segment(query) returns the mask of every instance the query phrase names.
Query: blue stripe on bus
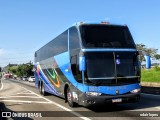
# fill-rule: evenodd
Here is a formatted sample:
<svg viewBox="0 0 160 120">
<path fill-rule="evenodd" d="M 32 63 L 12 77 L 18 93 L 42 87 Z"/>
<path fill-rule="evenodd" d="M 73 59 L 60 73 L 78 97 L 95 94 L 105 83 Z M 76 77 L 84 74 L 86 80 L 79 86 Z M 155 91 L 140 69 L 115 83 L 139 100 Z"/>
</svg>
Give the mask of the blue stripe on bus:
<svg viewBox="0 0 160 120">
<path fill-rule="evenodd" d="M 89 91 L 95 92 L 99 92 L 104 94 L 115 95 L 116 95 L 116 90 L 120 91 L 119 92 L 119 94 L 124 94 L 130 92 L 132 90 L 140 88 L 140 87 L 139 83 L 135 83 L 135 84 L 126 85 L 122 86 L 89 86 Z"/>
</svg>

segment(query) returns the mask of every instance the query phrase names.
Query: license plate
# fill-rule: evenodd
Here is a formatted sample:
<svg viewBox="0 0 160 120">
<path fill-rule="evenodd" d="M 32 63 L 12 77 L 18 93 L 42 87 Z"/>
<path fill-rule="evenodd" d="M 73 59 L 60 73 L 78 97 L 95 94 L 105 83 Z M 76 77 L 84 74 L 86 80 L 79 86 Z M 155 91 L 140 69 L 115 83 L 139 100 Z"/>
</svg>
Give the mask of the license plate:
<svg viewBox="0 0 160 120">
<path fill-rule="evenodd" d="M 112 103 L 117 103 L 122 102 L 122 99 L 120 98 L 116 99 L 112 99 Z"/>
</svg>

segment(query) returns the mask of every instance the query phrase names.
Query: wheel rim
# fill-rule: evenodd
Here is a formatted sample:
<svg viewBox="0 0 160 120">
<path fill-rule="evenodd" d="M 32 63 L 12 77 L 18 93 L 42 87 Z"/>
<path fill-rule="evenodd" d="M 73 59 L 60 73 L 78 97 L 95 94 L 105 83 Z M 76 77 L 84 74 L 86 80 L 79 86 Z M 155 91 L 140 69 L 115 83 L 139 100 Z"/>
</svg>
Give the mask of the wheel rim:
<svg viewBox="0 0 160 120">
<path fill-rule="evenodd" d="M 42 85 L 42 93 L 44 93 L 44 85 Z"/>
<path fill-rule="evenodd" d="M 72 100 L 71 99 L 72 95 L 71 97 L 71 93 L 69 89 L 67 92 L 67 99 L 70 104 Z"/>
</svg>

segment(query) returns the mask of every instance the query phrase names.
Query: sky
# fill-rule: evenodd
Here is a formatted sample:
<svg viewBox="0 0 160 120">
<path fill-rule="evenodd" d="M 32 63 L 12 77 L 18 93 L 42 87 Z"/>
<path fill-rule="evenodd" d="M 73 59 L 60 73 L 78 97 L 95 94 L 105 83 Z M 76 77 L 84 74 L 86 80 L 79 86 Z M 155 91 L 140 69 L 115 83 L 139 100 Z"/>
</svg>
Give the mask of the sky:
<svg viewBox="0 0 160 120">
<path fill-rule="evenodd" d="M 123 25 L 126 24 L 129 28 L 132 35 L 136 43 L 142 43 L 149 47 L 160 49 L 160 0 L 0 0 L 0 66 L 3 67 L 9 64 L 20 64 L 30 62 L 34 62 L 34 52 L 40 48 L 69 27 L 73 24 L 77 22 L 96 22 L 107 21 L 113 24 L 119 24 Z"/>
</svg>

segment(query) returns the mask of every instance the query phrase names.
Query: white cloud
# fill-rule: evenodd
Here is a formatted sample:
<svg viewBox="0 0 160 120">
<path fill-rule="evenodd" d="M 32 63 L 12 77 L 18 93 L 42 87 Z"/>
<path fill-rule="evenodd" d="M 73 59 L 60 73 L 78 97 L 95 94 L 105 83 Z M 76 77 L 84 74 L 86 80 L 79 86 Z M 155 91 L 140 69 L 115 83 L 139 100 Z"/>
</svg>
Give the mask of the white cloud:
<svg viewBox="0 0 160 120">
<path fill-rule="evenodd" d="M 0 49 L 0 57 L 4 55 L 5 54 L 5 50 L 4 49 Z"/>
<path fill-rule="evenodd" d="M 110 18 L 109 17 L 105 17 L 104 20 L 108 22 L 109 20 L 110 22 Z"/>
</svg>

